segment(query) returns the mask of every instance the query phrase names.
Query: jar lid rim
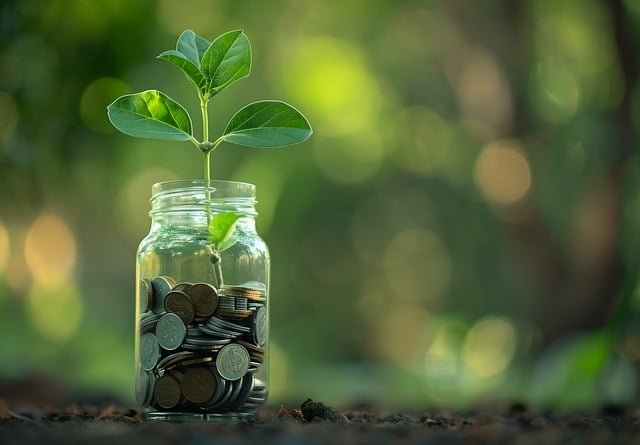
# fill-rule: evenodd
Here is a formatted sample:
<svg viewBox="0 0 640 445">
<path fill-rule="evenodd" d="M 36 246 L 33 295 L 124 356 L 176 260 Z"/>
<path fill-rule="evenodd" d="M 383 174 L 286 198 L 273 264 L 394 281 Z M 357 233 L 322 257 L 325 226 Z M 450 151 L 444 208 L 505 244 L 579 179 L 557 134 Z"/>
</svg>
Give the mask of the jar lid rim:
<svg viewBox="0 0 640 445">
<path fill-rule="evenodd" d="M 246 195 L 250 196 L 255 194 L 255 184 L 237 181 L 219 180 L 213 180 L 209 181 L 201 180 L 170 180 L 154 183 L 152 186 L 152 197 L 167 192 L 174 192 L 180 190 L 204 190 L 208 182 L 208 187 L 211 191 L 220 190 L 234 190 L 242 195 Z"/>
</svg>

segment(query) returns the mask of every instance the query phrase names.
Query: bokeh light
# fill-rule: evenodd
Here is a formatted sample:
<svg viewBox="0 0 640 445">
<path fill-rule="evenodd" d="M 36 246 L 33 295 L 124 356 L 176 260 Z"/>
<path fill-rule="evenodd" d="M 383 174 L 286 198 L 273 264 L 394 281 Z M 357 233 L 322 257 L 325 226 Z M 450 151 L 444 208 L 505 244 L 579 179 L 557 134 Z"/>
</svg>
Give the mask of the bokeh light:
<svg viewBox="0 0 640 445">
<path fill-rule="evenodd" d="M 479 380 L 493 377 L 505 371 L 511 362 L 516 351 L 517 340 L 515 328 L 508 320 L 497 316 L 487 316 L 474 324 L 470 329 L 466 337 L 463 349 L 465 371 L 472 380 Z"/>
<path fill-rule="evenodd" d="M 510 126 L 512 119 L 512 100 L 510 87 L 501 69 L 491 54 L 483 48 L 471 47 L 465 49 L 466 54 L 451 65 L 449 74 L 452 78 L 455 85 L 462 118 L 477 122 L 489 129 L 494 134 L 502 134 Z"/>
<path fill-rule="evenodd" d="M 474 171 L 474 178 L 477 186 L 485 198 L 491 203 L 505 205 L 515 203 L 524 197 L 531 187 L 532 179 L 531 169 L 528 161 L 519 145 L 516 141 L 498 141 L 485 146 L 478 156 Z"/>
<path fill-rule="evenodd" d="M 371 122 L 375 121 L 382 104 L 381 89 L 367 67 L 363 55 L 358 47 L 345 40 L 332 37 L 319 36 L 311 39 L 303 39 L 294 42 L 294 47 L 289 40 L 288 45 L 283 49 L 280 77 L 284 88 L 300 106 L 305 108 L 314 122 L 314 126 L 319 132 L 329 135 L 360 135 L 369 133 Z"/>
<path fill-rule="evenodd" d="M 45 213 L 39 216 L 33 223 L 27 233 L 24 246 L 26 263 L 31 274 L 38 283 L 48 285 L 65 281 L 70 278 L 76 263 L 76 242 L 72 232 L 66 223 L 54 214 Z"/>
<path fill-rule="evenodd" d="M 8 233 L 7 229 L 0 220 L 0 276 L 4 275 L 6 271 L 10 256 L 11 251 L 10 246 L 10 242 Z"/>
<path fill-rule="evenodd" d="M 421 358 L 426 347 L 428 329 L 432 320 L 429 314 L 418 305 L 396 302 L 391 298 L 387 298 L 384 318 L 381 317 L 377 331 L 377 343 L 380 349 L 380 353 L 386 361 L 394 365 L 408 370 L 417 371 L 421 362 Z"/>
<path fill-rule="evenodd" d="M 461 349 L 467 329 L 465 324 L 456 320 L 441 319 L 435 323 L 434 332 L 429 346 L 425 353 L 423 360 L 423 374 L 428 388 L 438 396 L 455 395 L 459 390 L 459 384 L 463 370 Z"/>
<path fill-rule="evenodd" d="M 32 285 L 28 293 L 28 301 L 29 315 L 35 329 L 43 338 L 55 343 L 63 342 L 70 339 L 79 327 L 83 312 L 83 303 L 78 290 L 71 281 L 60 281 L 52 282 L 36 280 Z"/>
<path fill-rule="evenodd" d="M 114 127 L 110 124 L 105 113 L 105 109 L 113 100 L 113 98 L 130 92 L 130 87 L 124 82 L 118 79 L 103 77 L 95 80 L 87 86 L 80 101 L 80 114 L 84 124 L 93 130 L 103 133 L 115 132 Z"/>
<path fill-rule="evenodd" d="M 582 92 L 578 79 L 566 64 L 559 60 L 553 60 L 549 59 L 538 63 L 533 77 L 532 88 L 532 96 L 535 106 L 542 117 L 552 122 L 564 122 L 569 120 L 574 117 L 578 109 Z"/>
</svg>

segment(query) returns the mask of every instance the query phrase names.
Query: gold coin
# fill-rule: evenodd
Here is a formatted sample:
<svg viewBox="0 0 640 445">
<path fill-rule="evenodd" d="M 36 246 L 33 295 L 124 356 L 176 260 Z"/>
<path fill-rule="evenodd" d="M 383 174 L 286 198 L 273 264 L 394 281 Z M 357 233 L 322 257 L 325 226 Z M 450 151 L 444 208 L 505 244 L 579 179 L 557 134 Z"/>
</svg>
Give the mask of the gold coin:
<svg viewBox="0 0 640 445">
<path fill-rule="evenodd" d="M 189 295 L 183 292 L 175 290 L 171 290 L 166 296 L 164 302 L 164 307 L 167 312 L 175 313 L 184 322 L 185 326 L 189 324 L 193 321 L 195 314 L 194 306 L 191 302 Z"/>
<path fill-rule="evenodd" d="M 199 404 L 205 403 L 211 399 L 215 392 L 216 386 L 216 379 L 208 367 L 200 366 L 190 367 L 184 372 L 180 386 L 182 393 L 188 401 Z"/>
<path fill-rule="evenodd" d="M 265 301 L 265 295 L 264 291 L 257 289 L 239 286 L 223 285 L 222 289 L 226 295 L 237 297 L 245 297 L 252 300 L 257 301 Z"/>
<path fill-rule="evenodd" d="M 191 286 L 189 292 L 195 311 L 196 317 L 207 317 L 213 314 L 218 307 L 219 301 L 218 293 L 214 286 L 207 283 L 196 283 Z"/>
<path fill-rule="evenodd" d="M 246 318 L 252 315 L 254 311 L 246 310 L 248 311 L 232 310 L 217 310 L 216 314 L 224 317 L 239 318 Z"/>
<path fill-rule="evenodd" d="M 176 407 L 180 401 L 182 396 L 180 385 L 177 379 L 170 375 L 164 375 L 155 382 L 154 389 L 154 395 L 157 405 L 163 408 L 168 409 Z"/>
<path fill-rule="evenodd" d="M 260 346 L 255 344 L 240 340 L 238 340 L 235 342 L 241 345 L 250 350 L 254 351 L 258 353 L 264 353 L 265 349 Z"/>
<path fill-rule="evenodd" d="M 214 361 L 214 358 L 210 356 L 204 356 L 206 357 L 201 357 L 190 359 L 181 360 L 181 361 L 176 364 L 176 366 L 183 367 L 192 366 L 194 365 L 206 363 Z"/>
</svg>

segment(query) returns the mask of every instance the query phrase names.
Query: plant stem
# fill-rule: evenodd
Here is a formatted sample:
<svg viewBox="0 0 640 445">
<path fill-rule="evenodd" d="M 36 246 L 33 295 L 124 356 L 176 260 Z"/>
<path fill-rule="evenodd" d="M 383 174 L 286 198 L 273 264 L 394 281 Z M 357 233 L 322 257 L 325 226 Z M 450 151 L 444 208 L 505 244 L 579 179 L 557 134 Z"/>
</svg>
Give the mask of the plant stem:
<svg viewBox="0 0 640 445">
<path fill-rule="evenodd" d="M 209 189 L 209 183 L 211 179 L 210 172 L 210 159 L 211 151 L 207 151 L 205 152 L 204 153 L 204 178 L 206 185 L 208 191 Z"/>
<path fill-rule="evenodd" d="M 202 139 L 205 143 L 209 141 L 209 131 L 207 103 L 207 100 L 204 96 L 200 95 L 200 102 L 202 118 L 202 125 L 203 139 Z M 211 149 L 204 152 L 205 157 L 204 160 L 204 178 L 206 182 L 207 190 L 209 185 L 209 181 L 211 180 L 210 169 L 210 155 Z"/>
<path fill-rule="evenodd" d="M 203 151 L 204 155 L 204 175 L 206 195 L 207 228 L 209 226 L 212 217 L 211 212 L 211 192 L 210 185 L 211 177 L 210 158 L 212 150 L 222 141 L 216 141 L 216 143 L 212 146 Z M 215 277 L 217 282 L 218 288 L 222 287 L 223 281 L 221 263 L 221 259 L 214 245 L 210 253 L 210 258 L 212 259 Z M 201 95 L 200 96 L 200 100 L 203 130 L 203 143 L 209 143 L 207 98 Z"/>
</svg>

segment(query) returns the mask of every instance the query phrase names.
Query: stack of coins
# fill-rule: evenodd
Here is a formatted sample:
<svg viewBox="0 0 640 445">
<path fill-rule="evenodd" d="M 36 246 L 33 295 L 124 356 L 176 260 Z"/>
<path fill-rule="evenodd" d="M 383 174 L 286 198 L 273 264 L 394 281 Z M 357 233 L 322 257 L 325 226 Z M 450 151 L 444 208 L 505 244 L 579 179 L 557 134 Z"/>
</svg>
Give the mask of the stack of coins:
<svg viewBox="0 0 640 445">
<path fill-rule="evenodd" d="M 264 362 L 267 325 L 266 290 L 263 284 L 252 282 L 237 286 L 225 285 L 219 290 L 209 283 L 178 283 L 170 277 L 160 276 L 151 279 L 143 278 L 139 285 L 140 332 L 139 349 L 139 372 L 136 391 L 138 402 L 146 408 L 171 412 L 223 413 L 228 412 L 254 412 L 266 401 L 267 393 L 265 382 L 256 377 Z"/>
</svg>

